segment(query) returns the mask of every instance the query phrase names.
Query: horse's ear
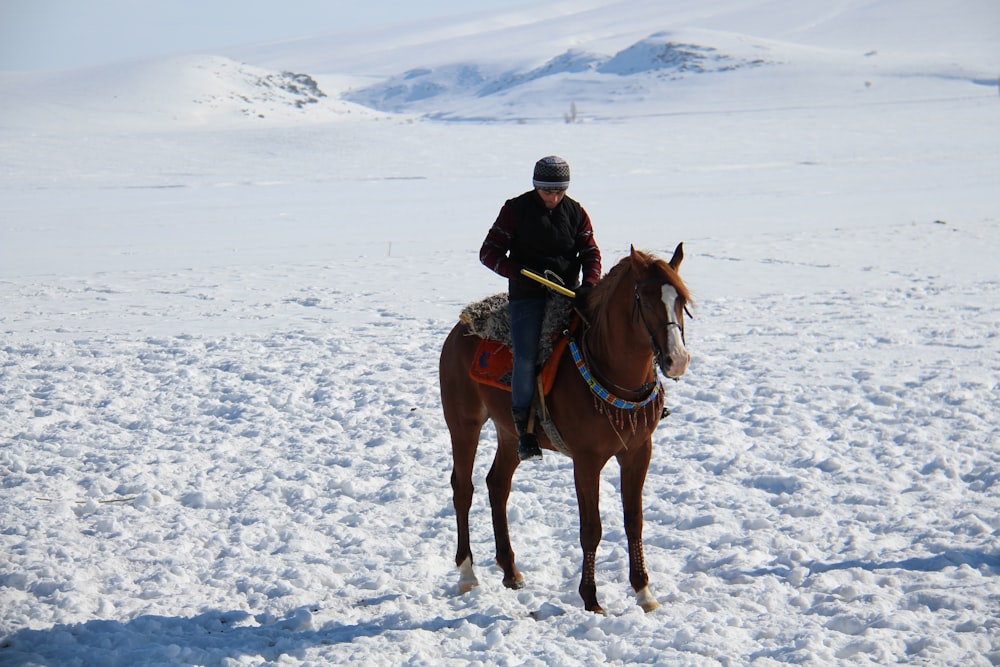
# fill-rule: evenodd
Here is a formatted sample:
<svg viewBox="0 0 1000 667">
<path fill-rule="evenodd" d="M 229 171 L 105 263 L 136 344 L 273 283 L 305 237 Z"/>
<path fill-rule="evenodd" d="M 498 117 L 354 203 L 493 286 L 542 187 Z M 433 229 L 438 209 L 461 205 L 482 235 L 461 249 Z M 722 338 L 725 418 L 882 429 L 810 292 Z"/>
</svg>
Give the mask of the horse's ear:
<svg viewBox="0 0 1000 667">
<path fill-rule="evenodd" d="M 683 251 L 683 241 L 676 246 L 673 256 L 669 262 L 669 265 L 676 271 L 678 270 L 684 256 Z"/>
<path fill-rule="evenodd" d="M 639 258 L 633 244 L 630 244 L 630 261 L 632 266 L 634 270 L 639 270 L 638 263 L 639 265 Z"/>
</svg>

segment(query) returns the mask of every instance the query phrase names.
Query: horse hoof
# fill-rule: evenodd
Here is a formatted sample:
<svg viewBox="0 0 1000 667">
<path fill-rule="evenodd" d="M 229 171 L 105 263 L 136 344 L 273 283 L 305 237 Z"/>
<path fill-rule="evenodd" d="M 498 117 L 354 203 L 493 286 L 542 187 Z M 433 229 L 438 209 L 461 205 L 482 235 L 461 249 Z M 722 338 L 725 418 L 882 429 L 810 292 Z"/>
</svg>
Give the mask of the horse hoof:
<svg viewBox="0 0 1000 667">
<path fill-rule="evenodd" d="M 638 605 L 647 613 L 651 612 L 659 608 L 660 605 L 652 594 L 647 586 L 636 593 Z"/>
<path fill-rule="evenodd" d="M 503 585 L 507 588 L 513 590 L 519 590 L 525 588 L 525 582 L 523 577 L 519 577 L 515 579 L 503 579 Z"/>
<path fill-rule="evenodd" d="M 460 576 L 459 580 L 458 589 L 460 595 L 466 594 L 479 585 L 479 583 L 474 573 L 472 562 L 470 558 L 466 558 L 459 567 Z"/>
</svg>

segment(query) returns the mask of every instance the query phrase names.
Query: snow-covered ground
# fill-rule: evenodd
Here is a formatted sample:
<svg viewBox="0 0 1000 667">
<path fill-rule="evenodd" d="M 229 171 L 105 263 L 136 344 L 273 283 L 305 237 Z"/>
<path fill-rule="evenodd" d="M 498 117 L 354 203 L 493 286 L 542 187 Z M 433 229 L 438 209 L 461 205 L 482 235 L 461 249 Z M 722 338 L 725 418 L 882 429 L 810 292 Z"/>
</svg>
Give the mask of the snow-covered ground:
<svg viewBox="0 0 1000 667">
<path fill-rule="evenodd" d="M 602 2 L 594 1 L 382 37 L 402 47 L 377 51 L 375 39 L 320 39 L 65 72 L 0 75 L 0 665 L 514 664 L 1000 664 L 1000 151 L 1000 12 L 990 0 L 890 2 Z M 608 268 L 634 245 L 663 255 L 685 241 L 684 274 L 698 301 L 686 335 L 693 360 L 687 376 L 667 389 L 672 415 L 659 427 L 645 497 L 647 567 L 662 608 L 644 615 L 631 595 L 615 465 L 605 470 L 597 586 L 606 617 L 585 613 L 576 591 L 581 563 L 570 461 L 555 454 L 519 470 L 510 503 L 515 548 L 528 586 L 506 591 L 495 568 L 484 479 L 494 448 L 492 427 L 483 430 L 472 533 L 481 587 L 458 596 L 448 439 L 437 390 L 437 352 L 464 304 L 505 287 L 477 261 L 478 247 L 504 199 L 529 188 L 532 162 L 550 152 L 565 155 L 573 167 L 573 194 L 588 207 Z"/>
</svg>

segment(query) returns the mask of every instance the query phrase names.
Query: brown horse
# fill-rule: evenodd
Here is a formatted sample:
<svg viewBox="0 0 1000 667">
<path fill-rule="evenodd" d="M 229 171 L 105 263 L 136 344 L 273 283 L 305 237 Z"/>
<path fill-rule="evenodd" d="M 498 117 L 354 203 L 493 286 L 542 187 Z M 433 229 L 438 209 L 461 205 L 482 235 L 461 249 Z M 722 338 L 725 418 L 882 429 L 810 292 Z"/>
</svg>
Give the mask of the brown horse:
<svg viewBox="0 0 1000 667">
<path fill-rule="evenodd" d="M 690 358 L 683 341 L 685 307 L 691 297 L 677 271 L 683 258 L 683 246 L 679 243 L 669 263 L 633 249 L 592 289 L 587 306 L 590 323 L 574 336 L 575 355 L 563 354 L 552 389 L 545 399 L 549 417 L 555 423 L 572 459 L 580 518 L 580 540 L 583 551 L 582 579 L 578 590 L 588 611 L 603 612 L 597 600 L 595 572 L 597 548 L 602 536 L 599 503 L 600 472 L 613 455 L 619 461 L 625 528 L 629 547 L 630 581 L 640 605 L 648 612 L 660 606 L 649 590 L 642 545 L 643 516 L 642 491 L 651 456 L 652 434 L 662 414 L 663 397 L 654 362 L 667 377 L 677 379 L 686 371 Z M 463 322 L 453 328 L 443 346 L 440 361 L 440 386 L 445 419 L 450 431 L 454 466 L 451 478 L 458 528 L 457 564 L 460 572 L 459 591 L 463 594 L 477 585 L 470 544 L 469 515 L 473 493 L 473 466 L 482 426 L 492 418 L 498 435 L 498 447 L 487 481 L 496 545 L 496 562 L 504 572 L 503 585 L 516 590 L 524 585 L 510 542 L 506 507 L 514 471 L 519 464 L 509 392 L 472 381 L 469 371 L 479 340 Z M 539 432 L 539 441 L 544 449 L 555 449 L 549 437 Z"/>
</svg>

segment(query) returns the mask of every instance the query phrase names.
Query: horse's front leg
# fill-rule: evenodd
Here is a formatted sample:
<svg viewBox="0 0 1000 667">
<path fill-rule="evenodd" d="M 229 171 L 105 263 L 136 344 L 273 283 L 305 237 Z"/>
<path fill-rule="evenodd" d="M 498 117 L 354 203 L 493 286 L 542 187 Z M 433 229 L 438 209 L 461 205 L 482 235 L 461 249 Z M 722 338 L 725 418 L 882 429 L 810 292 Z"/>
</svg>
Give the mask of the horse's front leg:
<svg viewBox="0 0 1000 667">
<path fill-rule="evenodd" d="M 623 455 L 619 456 L 619 462 L 621 466 L 621 489 L 625 529 L 629 548 L 630 582 L 636 594 L 638 603 L 647 613 L 659 608 L 659 604 L 648 587 L 648 576 L 645 565 L 642 539 L 643 527 L 643 508 L 642 493 L 651 454 L 651 442 L 647 441 L 642 448 L 635 448 Z"/>
<path fill-rule="evenodd" d="M 511 545 L 507 512 L 507 505 L 511 489 L 513 473 L 519 464 L 516 441 L 509 435 L 498 430 L 498 447 L 493 464 L 487 476 L 487 481 L 496 546 L 496 562 L 504 573 L 503 583 L 507 588 L 518 589 L 524 587 L 524 578 L 515 565 L 515 555 Z"/>
<path fill-rule="evenodd" d="M 600 467 L 576 461 L 574 467 L 574 474 L 580 517 L 580 541 L 583 552 L 583 566 L 579 592 L 587 610 L 597 613 L 605 613 L 598 602 L 596 588 L 596 552 L 602 537 L 602 528 L 600 516 L 599 501 Z"/>
</svg>

